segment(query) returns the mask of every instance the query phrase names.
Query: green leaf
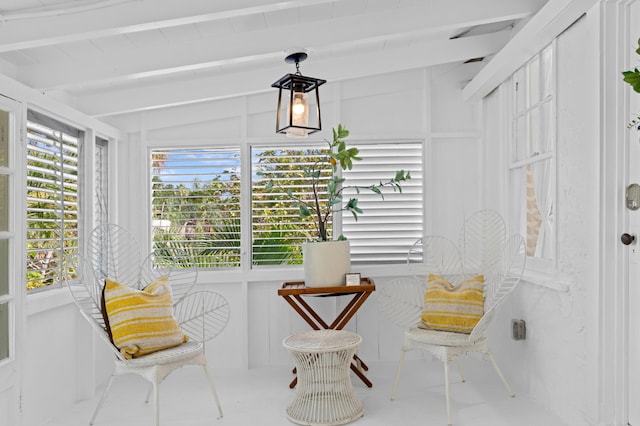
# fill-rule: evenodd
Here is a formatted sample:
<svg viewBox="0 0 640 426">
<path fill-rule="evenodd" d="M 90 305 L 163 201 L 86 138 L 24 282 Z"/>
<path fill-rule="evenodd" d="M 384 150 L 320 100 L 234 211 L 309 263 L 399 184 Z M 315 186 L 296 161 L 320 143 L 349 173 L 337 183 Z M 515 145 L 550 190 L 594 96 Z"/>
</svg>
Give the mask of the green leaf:
<svg viewBox="0 0 640 426">
<path fill-rule="evenodd" d="M 354 209 L 358 208 L 357 207 L 358 200 L 355 198 L 350 198 L 345 206 L 345 208 L 349 210 Z"/>
<path fill-rule="evenodd" d="M 299 215 L 303 218 L 311 216 L 311 213 L 309 209 L 304 205 L 300 205 L 299 210 L 300 211 Z"/>
<path fill-rule="evenodd" d="M 405 174 L 404 170 L 399 170 L 398 172 L 397 170 L 395 177 L 395 181 L 404 181 L 409 178 Z"/>
<path fill-rule="evenodd" d="M 640 71 L 636 68 L 632 71 L 626 71 L 622 72 L 623 78 L 623 80 L 627 83 L 632 86 L 633 90 L 639 93 L 640 93 Z"/>
<path fill-rule="evenodd" d="M 274 184 L 273 180 L 270 180 L 265 187 L 265 190 L 270 191 L 273 189 Z"/>
</svg>

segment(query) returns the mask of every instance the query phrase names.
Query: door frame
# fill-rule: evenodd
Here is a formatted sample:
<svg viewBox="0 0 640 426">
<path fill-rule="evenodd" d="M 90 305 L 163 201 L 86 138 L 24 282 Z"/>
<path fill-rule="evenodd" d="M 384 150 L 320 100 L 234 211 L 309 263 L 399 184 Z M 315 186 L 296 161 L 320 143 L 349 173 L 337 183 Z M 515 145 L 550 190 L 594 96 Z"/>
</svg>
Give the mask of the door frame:
<svg viewBox="0 0 640 426">
<path fill-rule="evenodd" d="M 628 425 L 629 411 L 629 347 L 627 338 L 629 331 L 629 251 L 620 243 L 619 236 L 628 231 L 629 213 L 625 206 L 624 196 L 630 170 L 629 146 L 631 133 L 626 126 L 630 116 L 630 88 L 622 81 L 621 72 L 629 67 L 628 60 L 632 40 L 637 40 L 637 35 L 631 38 L 629 16 L 630 5 L 637 0 L 602 0 L 599 5 L 601 58 L 600 69 L 600 144 L 601 148 L 600 171 L 600 229 L 599 242 L 601 263 L 596 305 L 599 316 L 596 345 L 592 352 L 598 361 L 597 392 L 598 414 L 598 424 Z"/>
<path fill-rule="evenodd" d="M 25 230 L 24 222 L 25 184 L 23 177 L 24 164 L 23 157 L 24 128 L 25 106 L 21 102 L 0 94 L 0 109 L 10 112 L 9 159 L 9 197 L 10 211 L 8 235 L 9 245 L 9 295 L 3 299 L 9 303 L 9 332 L 10 350 L 8 358 L 0 362 L 0 405 L 5 405 L 8 410 L 7 417 L 12 425 L 22 425 L 20 405 L 22 386 L 22 377 L 23 341 L 25 334 L 24 306 L 25 288 L 24 284 L 25 268 L 24 262 L 20 260 L 24 251 L 23 246 Z"/>
</svg>

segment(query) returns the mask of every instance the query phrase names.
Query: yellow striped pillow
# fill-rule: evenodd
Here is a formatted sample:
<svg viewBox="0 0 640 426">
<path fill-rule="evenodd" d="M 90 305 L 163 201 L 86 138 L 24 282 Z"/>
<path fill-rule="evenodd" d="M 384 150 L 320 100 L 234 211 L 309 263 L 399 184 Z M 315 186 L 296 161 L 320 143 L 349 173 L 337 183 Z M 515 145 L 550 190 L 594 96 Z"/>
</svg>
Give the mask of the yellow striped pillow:
<svg viewBox="0 0 640 426">
<path fill-rule="evenodd" d="M 187 340 L 173 314 L 173 302 L 168 277 L 163 276 L 150 284 L 141 291 L 108 279 L 105 280 L 104 297 L 108 321 L 114 344 L 120 351 L 126 359 L 144 355 L 160 350 L 179 345 Z"/>
<path fill-rule="evenodd" d="M 433 274 L 428 275 L 428 285 L 424 297 L 424 306 L 421 318 L 423 327 L 436 330 L 458 332 L 467 334 L 471 332 L 484 313 L 484 298 L 483 294 L 484 278 L 482 274 L 464 281 L 455 286 L 443 278 Z"/>
</svg>

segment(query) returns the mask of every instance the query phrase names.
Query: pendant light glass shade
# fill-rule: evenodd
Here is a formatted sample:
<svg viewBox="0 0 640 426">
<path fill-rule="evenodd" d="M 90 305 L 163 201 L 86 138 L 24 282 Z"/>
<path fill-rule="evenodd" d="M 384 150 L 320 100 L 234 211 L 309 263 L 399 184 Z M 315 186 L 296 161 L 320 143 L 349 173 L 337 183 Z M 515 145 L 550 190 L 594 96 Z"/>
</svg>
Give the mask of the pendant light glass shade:
<svg viewBox="0 0 640 426">
<path fill-rule="evenodd" d="M 326 80 L 303 76 L 299 70 L 299 62 L 306 58 L 306 53 L 295 53 L 286 57 L 285 62 L 295 62 L 297 71 L 295 74 L 287 74 L 271 85 L 279 89 L 276 125 L 276 132 L 285 134 L 290 137 L 304 137 L 321 130 L 321 118 L 318 87 L 326 82 Z"/>
</svg>

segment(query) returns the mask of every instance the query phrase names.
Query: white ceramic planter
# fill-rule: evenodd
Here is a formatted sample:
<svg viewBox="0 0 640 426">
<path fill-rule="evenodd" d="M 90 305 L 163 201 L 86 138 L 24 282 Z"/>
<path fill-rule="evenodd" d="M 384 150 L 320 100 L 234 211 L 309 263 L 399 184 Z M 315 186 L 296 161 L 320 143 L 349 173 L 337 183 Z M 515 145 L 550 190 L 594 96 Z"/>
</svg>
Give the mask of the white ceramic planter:
<svg viewBox="0 0 640 426">
<path fill-rule="evenodd" d="M 350 272 L 350 248 L 348 239 L 343 241 L 308 242 L 303 244 L 304 279 L 306 287 L 320 287 L 345 285 L 345 274 Z"/>
</svg>

